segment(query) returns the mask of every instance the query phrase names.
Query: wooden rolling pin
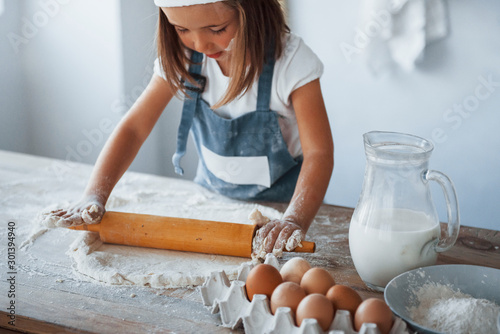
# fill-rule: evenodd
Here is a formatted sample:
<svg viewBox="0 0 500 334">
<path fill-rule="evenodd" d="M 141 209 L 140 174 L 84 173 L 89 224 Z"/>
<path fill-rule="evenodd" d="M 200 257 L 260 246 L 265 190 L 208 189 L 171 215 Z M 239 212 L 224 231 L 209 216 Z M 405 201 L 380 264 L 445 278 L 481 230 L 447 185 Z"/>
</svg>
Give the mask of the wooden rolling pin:
<svg viewBox="0 0 500 334">
<path fill-rule="evenodd" d="M 107 211 L 99 224 L 94 224 L 69 227 L 75 230 L 84 230 L 98 232 L 102 241 L 107 243 L 154 248 L 183 251 L 225 255 L 245 257 L 251 257 L 252 249 L 252 241 L 258 225 L 243 224 L 182 218 L 178 218 L 141 214 Z M 301 241 L 302 247 L 295 248 L 292 252 L 302 252 L 313 253 L 315 249 L 315 242 Z"/>
</svg>

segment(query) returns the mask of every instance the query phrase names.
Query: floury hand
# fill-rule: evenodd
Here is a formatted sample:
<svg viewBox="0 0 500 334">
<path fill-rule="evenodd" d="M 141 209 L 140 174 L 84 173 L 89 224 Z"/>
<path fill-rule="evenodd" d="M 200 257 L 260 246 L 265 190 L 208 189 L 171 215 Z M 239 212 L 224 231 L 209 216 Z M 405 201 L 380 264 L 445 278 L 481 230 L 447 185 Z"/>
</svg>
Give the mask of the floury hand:
<svg viewBox="0 0 500 334">
<path fill-rule="evenodd" d="M 95 196 L 88 196 L 83 198 L 78 202 L 70 205 L 66 208 L 41 213 L 41 220 L 42 224 L 48 227 L 66 227 L 87 224 L 96 224 L 100 222 L 105 212 L 104 204 Z"/>
<path fill-rule="evenodd" d="M 253 256 L 259 258 L 265 258 L 265 255 L 272 252 L 276 257 L 281 257 L 284 250 L 291 251 L 300 245 L 300 242 L 305 238 L 305 233 L 300 226 L 292 222 L 278 219 L 270 220 L 266 217 L 262 216 L 261 212 L 255 211 L 250 215 L 250 219 L 256 224 L 261 227 L 258 229 L 254 238 L 252 247 L 253 251 Z"/>
</svg>

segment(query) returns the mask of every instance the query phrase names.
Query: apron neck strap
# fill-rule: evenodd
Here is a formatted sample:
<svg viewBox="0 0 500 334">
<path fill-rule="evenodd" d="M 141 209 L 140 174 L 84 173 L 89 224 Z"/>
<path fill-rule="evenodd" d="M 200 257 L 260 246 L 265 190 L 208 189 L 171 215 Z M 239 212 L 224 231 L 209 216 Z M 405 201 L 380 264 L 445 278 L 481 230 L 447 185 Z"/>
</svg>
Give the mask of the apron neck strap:
<svg viewBox="0 0 500 334">
<path fill-rule="evenodd" d="M 189 71 L 190 73 L 201 74 L 201 63 L 203 59 L 203 54 L 196 51 L 192 51 L 191 60 L 192 64 L 190 66 Z"/>
<path fill-rule="evenodd" d="M 205 86 L 206 82 L 206 78 L 201 75 L 201 65 L 203 58 L 203 54 L 199 53 L 200 52 L 193 51 L 191 58 L 191 63 L 189 67 L 189 72 L 192 78 L 196 80 L 196 84 L 191 83 L 189 80 L 183 80 L 183 84 L 185 88 L 189 91 L 191 91 L 196 93 L 200 93 L 204 91 Z"/>
<path fill-rule="evenodd" d="M 182 175 L 184 172 L 180 164 L 181 158 L 185 155 L 189 131 L 190 131 L 199 98 L 205 87 L 206 79 L 205 77 L 201 76 L 201 63 L 203 59 L 203 54 L 193 51 L 191 58 L 192 63 L 190 65 L 189 70 L 191 77 L 196 80 L 196 85 L 187 80 L 183 80 L 182 82 L 188 96 L 184 100 L 183 109 L 177 135 L 177 146 L 176 151 L 172 158 L 176 173 Z"/>
<path fill-rule="evenodd" d="M 258 85 L 257 107 L 257 111 L 270 111 L 271 89 L 275 62 L 274 55 L 274 43 L 272 43 L 267 52 L 266 61 L 264 65 L 263 70 L 259 78 Z"/>
</svg>

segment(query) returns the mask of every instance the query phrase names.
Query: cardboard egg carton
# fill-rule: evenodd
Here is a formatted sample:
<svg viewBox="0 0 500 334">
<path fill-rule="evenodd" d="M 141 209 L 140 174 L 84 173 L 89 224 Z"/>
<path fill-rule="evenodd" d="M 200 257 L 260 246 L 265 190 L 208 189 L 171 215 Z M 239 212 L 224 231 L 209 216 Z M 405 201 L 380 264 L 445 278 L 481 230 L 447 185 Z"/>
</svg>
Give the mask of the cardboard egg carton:
<svg viewBox="0 0 500 334">
<path fill-rule="evenodd" d="M 316 319 L 305 319 L 299 327 L 295 326 L 290 307 L 279 307 L 275 314 L 271 313 L 269 302 L 266 295 L 260 294 L 254 295 L 252 302 L 247 299 L 245 287 L 245 282 L 249 272 L 257 263 L 247 262 L 240 266 L 236 280 L 230 282 L 224 271 L 212 272 L 200 289 L 201 294 L 204 305 L 214 314 L 220 312 L 222 325 L 234 330 L 243 324 L 246 334 L 259 334 L 264 333 L 287 334 L 358 334 L 353 328 L 350 312 L 345 310 L 337 310 L 333 321 L 330 327 L 326 332 L 322 330 Z M 393 326 L 389 334 L 411 334 L 405 322 L 396 316 Z M 376 325 L 372 323 L 364 323 L 361 328 L 359 334 L 381 334 Z M 277 258 L 271 254 L 267 255 L 264 263 L 272 265 L 279 270 L 280 268 Z"/>
</svg>

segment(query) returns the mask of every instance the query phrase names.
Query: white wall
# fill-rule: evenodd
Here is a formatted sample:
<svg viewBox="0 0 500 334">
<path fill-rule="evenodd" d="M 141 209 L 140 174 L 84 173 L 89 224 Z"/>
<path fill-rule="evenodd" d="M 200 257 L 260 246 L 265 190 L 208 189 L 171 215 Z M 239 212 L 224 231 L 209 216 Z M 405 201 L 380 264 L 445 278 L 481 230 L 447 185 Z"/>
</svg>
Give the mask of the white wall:
<svg viewBox="0 0 500 334">
<path fill-rule="evenodd" d="M 342 43 L 354 44 L 357 29 L 364 29 L 359 20 L 360 1 L 316 0 L 307 1 L 289 0 L 290 25 L 317 53 L 325 64 L 325 73 L 322 79 L 322 86 L 333 131 L 335 144 L 335 169 L 326 198 L 327 203 L 355 207 L 361 190 L 364 175 L 365 161 L 362 134 L 372 130 L 394 131 L 415 134 L 434 141 L 435 147 L 429 166 L 445 173 L 454 181 L 458 195 L 463 225 L 500 229 L 500 220 L 496 214 L 500 199 L 500 130 L 500 45 L 498 38 L 500 27 L 500 2 L 493 0 L 484 0 L 477 2 L 458 0 L 449 1 L 450 34 L 447 38 L 428 47 L 424 61 L 411 74 L 400 70 L 390 75 L 379 78 L 373 77 L 368 70 L 361 54 L 349 63 L 340 48 Z M 477 86 L 481 84 L 481 77 L 495 82 L 488 97 L 475 100 L 480 103 L 464 116 L 446 111 L 455 106 L 474 101 Z M 446 214 L 441 193 L 437 186 L 432 186 L 433 196 L 437 203 L 441 218 L 446 221 Z M 484 87 L 480 91 L 484 96 L 486 92 Z M 435 131 L 442 131 L 438 137 Z"/>
<path fill-rule="evenodd" d="M 24 152 L 76 161 L 84 161 L 95 160 L 105 135 L 98 123 L 104 119 L 114 122 L 120 117 L 111 113 L 112 101 L 121 93 L 122 73 L 122 64 L 120 46 L 119 1 L 53 1 L 6 2 L 5 12 L 2 17 L 16 18 L 17 24 L 2 28 L 2 43 L 2 59 L 8 58 L 8 66 L 16 70 L 1 79 L 2 97 L 8 104 L 2 104 L 2 124 L 7 114 L 23 113 L 21 128 L 26 136 L 22 139 Z M 22 79 L 22 85 L 16 87 L 8 96 L 3 89 L 9 87 L 12 79 Z M 6 134 L 2 134 L 1 148 L 15 150 L 19 147 L 2 141 Z M 8 127 L 7 131 L 15 134 L 18 128 L 7 121 Z"/>
<path fill-rule="evenodd" d="M 0 41 L 0 147 L 10 148 L 15 151 L 24 151 L 28 149 L 28 143 L 26 139 L 29 135 L 29 129 L 26 122 L 27 112 L 27 105 L 25 97 L 23 93 L 24 89 L 24 77 L 22 74 L 22 64 L 17 54 L 13 51 L 7 38 L 1 38 Z M 8 31 L 21 28 L 19 19 L 21 11 L 21 3 L 16 1 L 8 3 L 10 16 L 4 12 L 0 17 L 0 29 L 3 37 Z"/>
</svg>

